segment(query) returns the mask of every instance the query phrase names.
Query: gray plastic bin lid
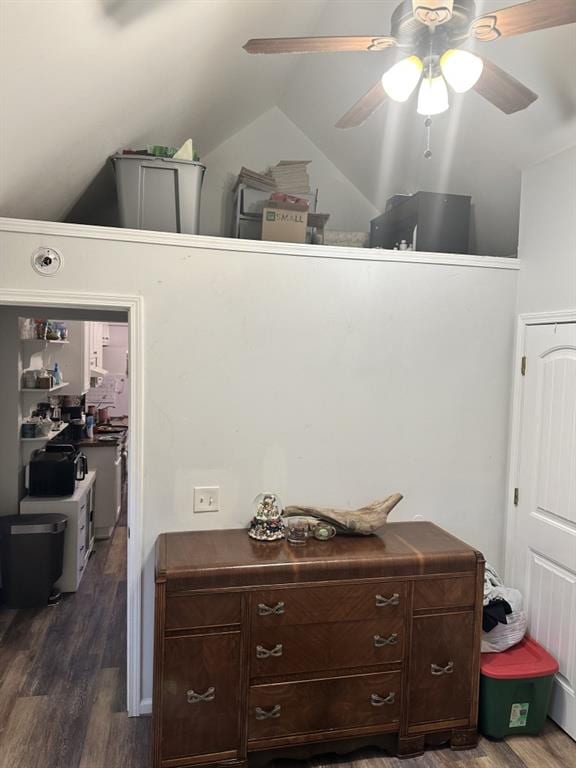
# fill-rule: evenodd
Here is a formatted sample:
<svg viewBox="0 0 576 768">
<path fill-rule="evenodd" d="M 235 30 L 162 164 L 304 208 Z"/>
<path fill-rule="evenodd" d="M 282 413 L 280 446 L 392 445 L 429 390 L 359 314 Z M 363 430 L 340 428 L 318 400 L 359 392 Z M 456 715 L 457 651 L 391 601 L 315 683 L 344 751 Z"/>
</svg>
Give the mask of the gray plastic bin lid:
<svg viewBox="0 0 576 768">
<path fill-rule="evenodd" d="M 137 160 L 141 162 L 153 163 L 158 162 L 178 164 L 180 163 L 188 165 L 195 165 L 205 169 L 206 171 L 206 167 L 201 161 L 182 159 L 176 159 L 172 157 L 168 157 L 148 155 L 130 154 L 125 155 L 120 153 L 116 153 L 110 157 L 113 162 L 127 160 Z"/>
<path fill-rule="evenodd" d="M 39 514 L 29 515 L 12 515 L 0 517 L 0 536 L 9 535 L 38 534 L 51 534 L 60 533 L 65 530 L 67 523 L 67 518 L 64 514 L 51 513 Z"/>
</svg>

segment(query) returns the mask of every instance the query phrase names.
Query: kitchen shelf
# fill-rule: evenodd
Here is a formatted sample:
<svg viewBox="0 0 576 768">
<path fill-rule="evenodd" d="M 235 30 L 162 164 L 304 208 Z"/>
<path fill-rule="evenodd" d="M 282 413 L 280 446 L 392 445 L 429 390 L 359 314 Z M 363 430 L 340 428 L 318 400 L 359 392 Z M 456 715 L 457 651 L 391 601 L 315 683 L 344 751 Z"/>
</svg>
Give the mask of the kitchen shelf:
<svg viewBox="0 0 576 768">
<path fill-rule="evenodd" d="M 63 382 L 62 384 L 56 385 L 49 389 L 39 388 L 40 387 L 34 388 L 20 388 L 19 392 L 26 392 L 47 393 L 51 393 L 58 390 L 62 389 L 64 387 L 68 386 L 68 382 Z"/>
<path fill-rule="evenodd" d="M 31 438 L 20 438 L 20 441 L 26 443 L 33 443 L 46 442 L 50 440 L 64 430 L 68 425 L 68 423 L 64 423 L 56 430 L 52 430 L 48 435 L 44 436 L 37 437 Z"/>
<path fill-rule="evenodd" d="M 54 344 L 68 344 L 71 343 L 67 340 L 59 340 L 37 339 L 20 339 L 21 342 L 26 343 L 31 343 Z"/>
</svg>

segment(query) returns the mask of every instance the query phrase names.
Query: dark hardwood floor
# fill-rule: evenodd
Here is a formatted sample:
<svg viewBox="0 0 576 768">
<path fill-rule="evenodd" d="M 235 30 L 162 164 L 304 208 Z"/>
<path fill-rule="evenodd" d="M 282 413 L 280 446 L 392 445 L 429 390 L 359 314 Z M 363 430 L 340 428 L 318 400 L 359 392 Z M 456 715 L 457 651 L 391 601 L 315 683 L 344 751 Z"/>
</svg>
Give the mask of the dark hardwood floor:
<svg viewBox="0 0 576 768">
<path fill-rule="evenodd" d="M 112 539 L 97 543 L 78 593 L 65 596 L 59 605 L 35 610 L 17 611 L 0 608 L 0 768 L 148 768 L 150 760 L 151 717 L 129 718 L 126 713 L 126 526 L 121 518 Z"/>
<path fill-rule="evenodd" d="M 11 611 L 0 607 L 0 768 L 150 768 L 151 718 L 128 718 L 125 711 L 126 693 L 125 669 L 126 623 L 126 526 L 121 520 L 111 540 L 98 543 L 78 593 L 64 597 L 59 606 L 27 611 Z M 539 737 L 514 737 L 502 742 L 491 742 L 482 738 L 477 749 L 463 752 L 441 749 L 429 752 L 423 757 L 401 761 L 374 750 L 343 756 L 323 756 L 310 761 L 309 768 L 563 768 L 576 765 L 576 743 L 549 721 Z M 307 767 L 305 763 L 282 761 L 275 768 Z"/>
</svg>

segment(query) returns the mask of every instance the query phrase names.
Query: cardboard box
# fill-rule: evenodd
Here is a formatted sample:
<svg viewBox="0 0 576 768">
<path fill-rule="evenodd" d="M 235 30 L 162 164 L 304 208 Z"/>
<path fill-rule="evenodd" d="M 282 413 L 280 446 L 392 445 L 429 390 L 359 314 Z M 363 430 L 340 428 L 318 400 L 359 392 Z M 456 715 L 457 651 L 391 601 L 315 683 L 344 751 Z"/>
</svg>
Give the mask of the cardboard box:
<svg viewBox="0 0 576 768">
<path fill-rule="evenodd" d="M 261 240 L 273 241 L 303 243 L 306 241 L 306 233 L 308 213 L 307 212 L 291 210 L 265 207 L 263 212 Z"/>
</svg>

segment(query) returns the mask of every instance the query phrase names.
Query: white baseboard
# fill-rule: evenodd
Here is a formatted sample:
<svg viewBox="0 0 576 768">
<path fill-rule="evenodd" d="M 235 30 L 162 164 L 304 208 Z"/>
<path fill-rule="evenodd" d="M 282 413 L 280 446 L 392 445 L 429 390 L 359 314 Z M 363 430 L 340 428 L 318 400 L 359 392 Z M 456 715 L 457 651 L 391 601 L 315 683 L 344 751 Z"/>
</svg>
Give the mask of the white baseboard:
<svg viewBox="0 0 576 768">
<path fill-rule="evenodd" d="M 140 701 L 140 715 L 148 715 L 152 713 L 152 698 L 145 698 Z"/>
</svg>

